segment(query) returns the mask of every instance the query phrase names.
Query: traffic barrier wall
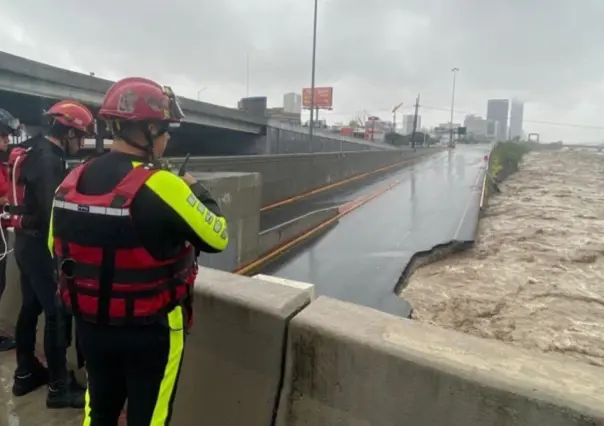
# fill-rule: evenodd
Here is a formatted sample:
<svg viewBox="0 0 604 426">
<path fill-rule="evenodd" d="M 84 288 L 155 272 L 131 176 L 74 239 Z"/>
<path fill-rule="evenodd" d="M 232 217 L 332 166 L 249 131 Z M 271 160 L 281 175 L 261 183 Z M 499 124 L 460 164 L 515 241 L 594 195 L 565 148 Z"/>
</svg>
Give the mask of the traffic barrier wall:
<svg viewBox="0 0 604 426">
<path fill-rule="evenodd" d="M 281 426 L 323 425 L 384 426 L 412 424 L 416 426 L 544 426 L 604 426 L 604 369 L 533 352 L 496 341 L 491 341 L 396 317 L 372 309 L 321 297 L 313 301 L 313 290 L 303 282 L 290 285 L 285 280 L 249 278 L 201 267 L 195 287 L 195 325 L 189 334 L 175 403 L 172 423 L 182 426 L 212 425 Z M 0 306 L 0 318 L 14 325 L 19 304 L 18 285 L 14 264 L 9 261 L 8 286 Z"/>
<path fill-rule="evenodd" d="M 491 341 L 396 317 L 364 307 L 321 297 L 292 319 L 289 326 L 285 378 L 280 400 L 277 426 L 327 425 L 372 426 L 410 425 L 419 426 L 517 426 L 569 426 L 604 425 L 604 371 L 600 368 L 531 352 L 496 341 Z"/>
<path fill-rule="evenodd" d="M 189 158 L 189 170 L 201 172 L 217 172 L 234 171 L 252 173 L 260 173 L 262 177 L 262 198 L 261 205 L 266 206 L 348 178 L 402 162 L 406 160 L 413 160 L 437 152 L 441 148 L 419 148 L 415 151 L 411 150 L 368 151 L 329 153 L 239 156 L 221 157 L 205 157 Z M 173 164 L 179 164 L 182 159 L 172 159 Z"/>
<path fill-rule="evenodd" d="M 180 426 L 218 425 L 223 426 L 266 426 L 272 424 L 281 385 L 287 324 L 292 317 L 311 301 L 308 290 L 225 273 L 201 267 L 195 289 L 195 325 L 188 337 L 184 360 L 174 407 L 172 424 Z"/>
<path fill-rule="evenodd" d="M 226 172 L 210 173 L 197 173 L 192 173 L 211 193 L 217 200 L 223 213 L 227 219 L 229 232 L 229 245 L 224 252 L 217 254 L 200 256 L 199 261 L 201 265 L 231 272 L 241 265 L 253 261 L 259 256 L 258 247 L 260 211 L 261 187 L 262 181 L 259 173 Z"/>
<path fill-rule="evenodd" d="M 299 236 L 333 218 L 339 214 L 338 207 L 333 207 L 312 212 L 296 218 L 272 228 L 263 231 L 259 234 L 258 245 L 258 252 L 260 256 L 267 253 Z"/>
</svg>

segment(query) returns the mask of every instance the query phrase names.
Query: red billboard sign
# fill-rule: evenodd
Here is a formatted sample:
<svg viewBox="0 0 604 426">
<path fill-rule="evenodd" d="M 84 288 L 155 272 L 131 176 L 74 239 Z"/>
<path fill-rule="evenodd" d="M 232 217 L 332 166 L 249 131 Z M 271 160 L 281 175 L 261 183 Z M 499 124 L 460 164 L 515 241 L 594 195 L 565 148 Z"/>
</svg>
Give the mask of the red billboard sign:
<svg viewBox="0 0 604 426">
<path fill-rule="evenodd" d="M 314 95 L 314 108 L 323 109 L 332 109 L 333 105 L 333 87 L 316 87 Z M 311 88 L 304 88 L 302 94 L 302 102 L 303 108 L 307 109 L 311 109 Z"/>
</svg>

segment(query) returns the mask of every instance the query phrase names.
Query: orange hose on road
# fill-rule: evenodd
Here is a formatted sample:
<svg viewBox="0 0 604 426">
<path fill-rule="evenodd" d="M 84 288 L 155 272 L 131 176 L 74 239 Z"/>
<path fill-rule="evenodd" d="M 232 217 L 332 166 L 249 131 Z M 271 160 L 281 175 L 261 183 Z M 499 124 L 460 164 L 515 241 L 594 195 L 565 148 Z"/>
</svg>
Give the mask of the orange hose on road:
<svg viewBox="0 0 604 426">
<path fill-rule="evenodd" d="M 350 202 L 340 206 L 338 214 L 332 218 L 320 224 L 278 247 L 261 258 L 237 269 L 233 273 L 241 275 L 246 275 L 262 266 L 285 252 L 289 249 L 307 240 L 318 232 L 324 229 L 346 215 L 359 208 L 365 204 L 401 184 L 403 180 L 398 180 L 368 195 L 362 196 Z"/>
<path fill-rule="evenodd" d="M 288 204 L 295 202 L 308 197 L 337 187 L 369 176 L 381 172 L 388 170 L 414 160 L 414 158 L 406 159 L 388 166 L 383 167 L 348 178 L 301 194 L 275 203 L 262 207 L 259 211 L 264 212 Z"/>
</svg>

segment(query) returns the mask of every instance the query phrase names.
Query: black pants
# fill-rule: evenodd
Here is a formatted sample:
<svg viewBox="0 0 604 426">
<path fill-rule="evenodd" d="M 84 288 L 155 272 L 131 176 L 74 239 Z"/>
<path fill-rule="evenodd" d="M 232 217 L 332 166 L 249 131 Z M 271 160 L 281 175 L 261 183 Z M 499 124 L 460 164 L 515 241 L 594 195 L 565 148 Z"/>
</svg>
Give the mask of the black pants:
<svg viewBox="0 0 604 426">
<path fill-rule="evenodd" d="M 43 312 L 45 316 L 44 343 L 44 350 L 49 369 L 50 382 L 55 383 L 66 379 L 66 350 L 71 340 L 71 317 L 65 314 L 59 307 L 56 294 L 57 288 L 54 276 L 53 262 L 44 238 L 17 234 L 15 241 L 15 257 L 20 271 L 22 298 L 22 305 L 17 321 L 15 335 L 17 347 L 17 356 L 18 372 L 28 373 L 30 369 L 34 358 L 37 325 L 39 315 Z"/>
<path fill-rule="evenodd" d="M 122 409 L 127 401 L 127 426 L 169 425 L 171 413 L 183 356 L 185 336 L 183 311 L 180 306 L 166 315 L 166 320 L 147 326 L 112 327 L 99 325 L 76 319 L 76 331 L 85 360 L 88 374 L 88 389 L 85 426 L 116 426 Z"/>
</svg>

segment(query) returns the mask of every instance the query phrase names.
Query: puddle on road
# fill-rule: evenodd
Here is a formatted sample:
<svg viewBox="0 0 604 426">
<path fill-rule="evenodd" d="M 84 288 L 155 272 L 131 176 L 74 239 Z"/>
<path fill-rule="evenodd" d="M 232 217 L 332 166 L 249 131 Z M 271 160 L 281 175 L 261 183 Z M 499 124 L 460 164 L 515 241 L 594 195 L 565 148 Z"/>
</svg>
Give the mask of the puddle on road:
<svg viewBox="0 0 604 426">
<path fill-rule="evenodd" d="M 551 353 L 604 367 L 604 156 L 586 152 L 537 152 L 528 155 L 519 172 L 513 175 L 501 186 L 502 194 L 492 198 L 487 212 L 480 225 L 479 239 L 473 249 L 419 269 L 411 278 L 402 296 L 413 304 L 416 318 L 420 321 L 486 338 L 498 339 L 516 345 Z"/>
</svg>

